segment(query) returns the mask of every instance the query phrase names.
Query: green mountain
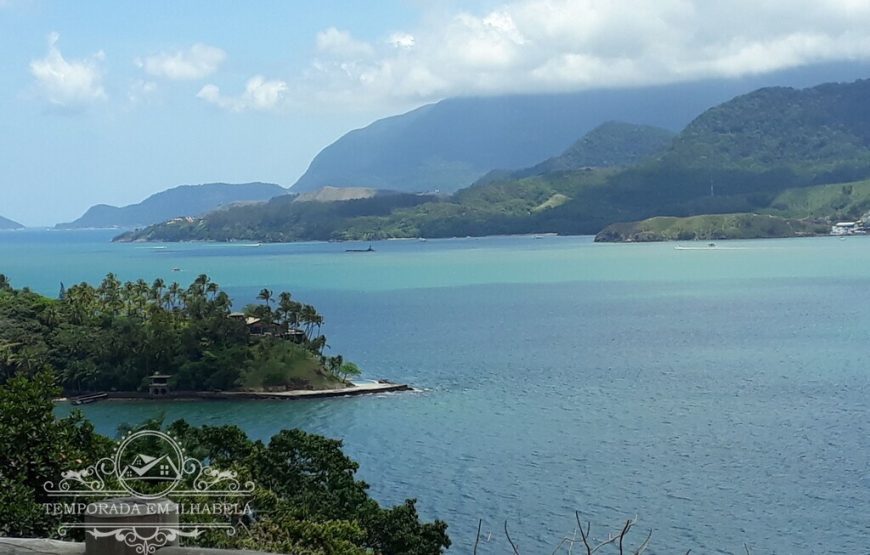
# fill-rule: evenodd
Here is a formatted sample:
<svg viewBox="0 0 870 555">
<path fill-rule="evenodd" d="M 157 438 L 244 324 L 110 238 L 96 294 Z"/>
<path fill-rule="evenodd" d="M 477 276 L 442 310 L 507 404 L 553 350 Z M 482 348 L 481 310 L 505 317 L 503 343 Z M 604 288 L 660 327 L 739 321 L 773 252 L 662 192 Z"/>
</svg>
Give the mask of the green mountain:
<svg viewBox="0 0 870 555">
<path fill-rule="evenodd" d="M 765 88 L 737 98 L 709 110 L 690 124 L 680 135 L 668 157 L 671 162 L 689 167 L 715 167 L 762 171 L 774 168 L 787 168 L 798 173 L 821 174 L 825 180 L 840 177 L 824 173 L 844 165 L 866 167 L 870 159 L 870 113 L 867 109 L 867 100 L 870 96 L 870 79 L 847 84 L 826 84 L 807 89 Z"/>
<path fill-rule="evenodd" d="M 531 167 L 511 172 L 503 170 L 496 170 L 483 177 L 478 183 L 483 183 L 512 178 L 518 179 L 538 175 L 591 168 L 626 167 L 632 166 L 665 152 L 673 141 L 676 133 L 658 127 L 611 121 L 600 125 L 592 130 L 574 143 L 560 155 L 546 160 Z"/>
<path fill-rule="evenodd" d="M 24 227 L 23 225 L 19 223 L 9 219 L 0 216 L 0 230 L 5 230 L 20 229 Z"/>
<path fill-rule="evenodd" d="M 379 198 L 376 206 L 353 201 L 330 203 L 298 203 L 292 216 L 259 207 L 225 210 L 217 227 L 217 217 L 206 217 L 207 224 L 180 232 L 176 227 L 156 226 L 135 237 L 168 240 L 237 238 L 242 228 L 245 239 L 268 240 L 427 237 L 553 232 L 567 234 L 595 234 L 614 222 L 631 222 L 658 216 L 682 217 L 709 214 L 766 213 L 787 218 L 805 217 L 794 212 L 799 193 L 789 191 L 823 184 L 842 183 L 870 177 L 870 113 L 864 107 L 870 95 L 870 80 L 848 84 L 830 84 L 802 90 L 783 88 L 762 89 L 708 110 L 691 122 L 664 153 L 628 169 L 600 168 L 549 172 L 525 177 L 509 176 L 475 184 L 448 197 L 412 197 L 415 202 L 403 203 Z M 863 200 L 853 202 L 829 191 L 822 196 L 849 209 L 823 209 L 816 217 L 854 216 L 864 208 Z M 287 225 L 291 219 L 307 222 L 305 226 Z M 320 216 L 329 222 L 327 226 L 316 225 Z M 236 219 L 244 219 L 244 226 L 236 226 Z"/>
<path fill-rule="evenodd" d="M 294 241 L 304 238 L 310 240 L 323 240 L 353 238 L 358 234 L 351 227 L 358 221 L 366 222 L 365 227 L 399 209 L 420 205 L 437 198 L 433 196 L 402 193 L 381 193 L 371 196 L 346 200 L 325 201 L 316 199 L 299 201 L 299 196 L 289 195 L 276 197 L 265 203 L 236 206 L 208 213 L 199 218 L 179 219 L 125 233 L 117 237 L 115 241 L 165 241 L 210 240 L 218 241 L 241 240 L 272 242 Z"/>
<path fill-rule="evenodd" d="M 130 227 L 149 225 L 182 216 L 198 216 L 213 210 L 240 202 L 262 202 L 276 196 L 287 194 L 287 190 L 278 185 L 256 182 L 243 184 L 214 183 L 199 185 L 183 185 L 156 194 L 139 203 L 123 207 L 104 205 L 93 206 L 80 218 L 72 222 L 56 225 L 60 229 L 87 228 Z"/>
<path fill-rule="evenodd" d="M 500 168 L 510 171 L 529 167 L 562 152 L 578 138 L 607 120 L 627 121 L 674 130 L 682 129 L 701 112 L 733 97 L 772 84 L 802 87 L 825 81 L 851 80 L 867 72 L 867 65 L 853 62 L 848 64 L 826 64 L 737 79 L 714 79 L 697 82 L 621 89 L 591 90 L 577 93 L 455 98 L 422 107 L 404 114 L 379 120 L 364 128 L 349 132 L 321 151 L 293 187 L 293 192 L 308 192 L 325 186 L 346 187 L 366 187 L 410 192 L 435 191 L 452 192 L 470 185 L 493 169 Z"/>
</svg>

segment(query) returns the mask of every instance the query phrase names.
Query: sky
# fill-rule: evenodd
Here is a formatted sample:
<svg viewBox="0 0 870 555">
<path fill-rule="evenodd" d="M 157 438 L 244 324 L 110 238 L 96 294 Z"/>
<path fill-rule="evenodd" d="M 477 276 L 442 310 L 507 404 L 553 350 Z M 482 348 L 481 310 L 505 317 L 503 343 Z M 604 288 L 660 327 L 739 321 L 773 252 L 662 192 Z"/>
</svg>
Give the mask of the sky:
<svg viewBox="0 0 870 555">
<path fill-rule="evenodd" d="M 149 2 L 0 0 L 0 215 L 34 227 L 76 219 L 93 203 L 123 205 L 137 202 L 154 193 L 179 184 L 262 181 L 292 186 L 316 153 L 351 129 L 446 97 L 571 91 L 746 76 L 828 62 L 870 60 L 870 0 L 502 0 L 268 1 L 160 1 Z"/>
</svg>

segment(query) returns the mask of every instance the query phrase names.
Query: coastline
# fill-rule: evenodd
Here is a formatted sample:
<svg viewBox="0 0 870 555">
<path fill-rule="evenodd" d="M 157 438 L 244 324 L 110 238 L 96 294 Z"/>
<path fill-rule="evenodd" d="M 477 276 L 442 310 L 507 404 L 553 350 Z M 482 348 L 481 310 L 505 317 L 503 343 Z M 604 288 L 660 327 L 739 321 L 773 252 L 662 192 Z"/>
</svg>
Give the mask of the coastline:
<svg viewBox="0 0 870 555">
<path fill-rule="evenodd" d="M 165 395 L 155 397 L 146 392 L 106 392 L 104 396 L 92 402 L 140 400 L 159 401 L 224 400 L 295 400 L 328 398 L 398 392 L 414 390 L 411 386 L 384 381 L 359 383 L 349 387 L 335 389 L 313 390 L 293 390 L 269 392 L 237 391 L 180 391 L 170 392 Z M 54 401 L 75 404 L 76 397 L 61 397 Z"/>
</svg>

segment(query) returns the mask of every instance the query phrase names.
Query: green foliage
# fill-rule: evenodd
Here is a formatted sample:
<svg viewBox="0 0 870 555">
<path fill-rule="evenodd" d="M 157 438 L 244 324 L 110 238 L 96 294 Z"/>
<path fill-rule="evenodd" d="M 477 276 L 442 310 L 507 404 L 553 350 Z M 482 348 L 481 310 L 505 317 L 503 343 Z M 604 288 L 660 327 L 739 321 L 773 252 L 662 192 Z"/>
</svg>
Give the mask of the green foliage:
<svg viewBox="0 0 870 555">
<path fill-rule="evenodd" d="M 5 277 L 0 278 L 0 384 L 18 374 L 31 375 L 44 368 L 53 368 L 66 392 L 101 391 L 137 391 L 147 384 L 145 378 L 155 373 L 168 374 L 174 390 L 192 391 L 237 389 L 243 385 L 256 389 L 269 385 L 308 388 L 340 387 L 341 381 L 327 372 L 321 359 L 327 339 L 319 333 L 324 319 L 311 305 L 299 303 L 286 292 L 275 297 L 266 289 L 267 303 L 252 310 L 268 327 L 265 334 L 252 335 L 243 318 L 230 317 L 231 300 L 208 276 L 200 275 L 187 288 L 158 279 L 150 285 L 143 281 L 122 283 L 110 273 L 97 288 L 84 283 L 67 288 L 62 299 L 49 299 L 25 289 L 13 290 Z M 294 326 L 303 327 L 296 339 L 275 336 Z"/>
<path fill-rule="evenodd" d="M 421 522 L 412 499 L 394 508 L 383 508 L 367 494 L 368 485 L 354 477 L 359 465 L 343 454 L 341 442 L 295 430 L 281 431 L 267 443 L 251 440 L 237 426 L 194 427 L 180 420 L 167 427 L 169 432 L 179 439 L 187 455 L 209 463 L 214 468 L 236 471 L 241 482 L 252 481 L 257 485 L 246 516 L 198 515 L 194 518 L 230 519 L 240 530 L 234 537 L 214 530 L 194 540 L 199 547 L 252 549 L 284 553 L 318 555 L 406 554 L 411 555 L 437 555 L 450 545 L 445 522 Z M 57 537 L 57 521 L 40 504 L 48 500 L 43 491 L 44 482 L 60 480 L 63 471 L 81 469 L 112 453 L 112 442 L 94 433 L 92 426 L 78 414 L 59 420 L 54 417 L 52 398 L 58 394 L 51 373 L 41 372 L 32 379 L 17 376 L 0 388 L 0 535 L 18 537 Z M 160 429 L 162 422 L 155 419 L 135 429 Z M 186 503 L 215 502 L 216 498 L 186 499 Z"/>
<path fill-rule="evenodd" d="M 870 210 L 870 181 L 862 181 L 853 183 L 827 185 L 786 190 L 777 195 L 771 202 L 766 212 L 784 217 L 799 218 L 823 218 L 831 221 L 854 220 L 859 219 Z"/>
<path fill-rule="evenodd" d="M 285 430 L 272 437 L 268 444 L 249 441 L 239 429 L 231 426 L 194 428 L 178 421 L 169 428 L 182 438 L 187 450 L 209 458 L 215 464 L 231 464 L 247 471 L 258 488 L 254 508 L 257 518 L 248 528 L 250 536 L 233 538 L 207 538 L 202 545 L 212 547 L 244 547 L 298 553 L 366 553 L 368 548 L 375 553 L 419 555 L 437 554 L 450 545 L 444 522 L 421 523 L 413 499 L 395 508 L 383 508 L 367 495 L 368 485 L 354 477 L 359 465 L 343 454 L 341 442 L 306 433 L 300 430 Z"/>
<path fill-rule="evenodd" d="M 629 167 L 661 154 L 670 146 L 675 136 L 673 132 L 656 127 L 619 122 L 606 122 L 589 132 L 560 155 L 535 166 L 512 173 L 512 177 L 519 178 L 556 172 L 579 170 L 589 167 L 597 168 L 606 167 Z"/>
<path fill-rule="evenodd" d="M 41 504 L 52 501 L 45 493 L 45 482 L 57 483 L 62 472 L 74 468 L 83 468 L 111 452 L 112 445 L 109 440 L 95 433 L 91 424 L 78 412 L 59 420 L 54 417 L 52 400 L 60 391 L 51 372 L 42 371 L 29 378 L 22 376 L 13 378 L 0 388 L 0 536 L 41 537 L 57 537 L 58 517 L 47 514 Z"/>
<path fill-rule="evenodd" d="M 242 377 L 242 388 L 249 390 L 282 389 L 321 389 L 341 386 L 324 368 L 320 359 L 304 346 L 282 340 L 266 340 L 261 341 L 252 348 L 250 369 Z"/>
<path fill-rule="evenodd" d="M 596 241 L 607 242 L 639 242 L 681 240 L 712 240 L 793 237 L 827 232 L 830 227 L 802 220 L 790 220 L 768 215 L 746 214 L 728 214 L 724 215 L 705 215 L 682 218 L 670 217 L 657 217 L 637 222 L 612 224 L 596 235 Z"/>
<path fill-rule="evenodd" d="M 356 364 L 351 362 L 348 362 L 341 365 L 338 370 L 338 373 L 345 379 L 358 376 L 362 373 L 360 369 Z"/>
<path fill-rule="evenodd" d="M 173 221 L 148 227 L 142 230 L 120 235 L 119 240 L 149 240 L 170 241 L 204 239 L 219 241 L 238 240 L 249 240 L 275 242 L 298 240 L 302 238 L 313 240 L 340 239 L 348 221 L 369 217 L 383 218 L 398 209 L 416 206 L 434 200 L 432 195 L 393 194 L 336 202 L 296 202 L 293 196 L 277 197 L 264 204 L 236 206 L 210 213 L 199 219 Z M 378 237 L 361 237 L 365 239 L 374 239 Z"/>
</svg>

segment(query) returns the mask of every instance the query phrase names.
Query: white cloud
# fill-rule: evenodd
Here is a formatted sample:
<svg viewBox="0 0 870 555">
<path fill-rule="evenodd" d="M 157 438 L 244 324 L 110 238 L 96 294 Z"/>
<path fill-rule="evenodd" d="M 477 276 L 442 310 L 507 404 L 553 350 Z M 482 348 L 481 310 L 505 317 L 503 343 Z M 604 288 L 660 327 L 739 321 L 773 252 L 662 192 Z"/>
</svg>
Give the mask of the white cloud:
<svg viewBox="0 0 870 555">
<path fill-rule="evenodd" d="M 374 49 L 370 44 L 353 38 L 349 32 L 339 30 L 335 27 L 331 27 L 318 33 L 316 37 L 316 46 L 319 53 L 344 58 L 365 58 L 374 55 Z"/>
<path fill-rule="evenodd" d="M 413 48 L 415 44 L 415 37 L 409 33 L 403 32 L 397 32 L 390 35 L 387 42 L 395 48 Z"/>
<path fill-rule="evenodd" d="M 138 79 L 131 82 L 128 88 L 128 101 L 132 104 L 139 104 L 147 101 L 154 95 L 158 88 L 157 83 L 140 79 Z"/>
<path fill-rule="evenodd" d="M 135 60 L 136 65 L 142 68 L 149 74 L 153 76 L 176 80 L 192 80 L 201 79 L 214 73 L 226 58 L 226 54 L 221 48 L 198 43 L 185 50 L 180 50 L 173 52 L 165 52 L 144 58 Z"/>
<path fill-rule="evenodd" d="M 263 111 L 279 110 L 285 107 L 288 97 L 289 88 L 286 82 L 279 80 L 268 80 L 258 74 L 247 81 L 245 91 L 239 96 L 226 96 L 222 94 L 219 87 L 213 84 L 207 84 L 198 92 L 197 97 L 224 109 L 236 112 L 240 112 L 252 110 Z"/>
<path fill-rule="evenodd" d="M 36 80 L 40 93 L 52 104 L 59 107 L 71 109 L 80 108 L 92 103 L 105 100 L 107 96 L 102 83 L 102 66 L 105 56 L 101 51 L 85 59 L 77 60 L 66 60 L 57 46 L 59 34 L 52 32 L 49 36 L 48 52 L 44 58 L 31 61 L 29 70 Z"/>
<path fill-rule="evenodd" d="M 365 102 L 424 101 L 455 95 L 577 90 L 587 88 L 663 83 L 713 77 L 735 77 L 836 60 L 870 60 L 870 3 L 866 0 L 784 0 L 715 2 L 707 0 L 509 0 L 495 10 L 480 12 L 463 11 L 444 17 L 427 17 L 419 28 L 396 31 L 378 44 L 358 41 L 347 32 L 331 28 L 317 35 L 318 58 L 313 60 L 303 79 L 312 95 L 328 102 L 358 105 Z"/>
</svg>

